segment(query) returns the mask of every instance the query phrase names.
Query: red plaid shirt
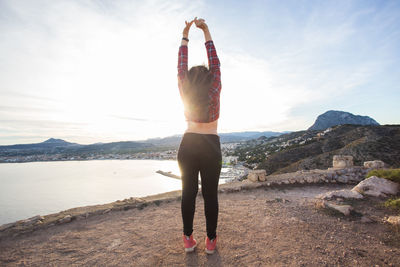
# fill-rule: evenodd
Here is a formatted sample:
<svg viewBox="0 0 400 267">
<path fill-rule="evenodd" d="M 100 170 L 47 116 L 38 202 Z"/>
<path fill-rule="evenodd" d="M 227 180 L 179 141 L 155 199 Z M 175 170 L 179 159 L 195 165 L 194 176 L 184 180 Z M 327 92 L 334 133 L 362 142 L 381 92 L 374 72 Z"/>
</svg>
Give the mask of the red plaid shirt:
<svg viewBox="0 0 400 267">
<path fill-rule="evenodd" d="M 186 115 L 186 120 L 197 122 L 211 122 L 216 120 L 219 118 L 220 106 L 220 93 L 221 89 L 220 68 L 220 62 L 218 58 L 214 44 L 212 40 L 205 42 L 208 58 L 209 68 L 213 76 L 213 80 L 212 85 L 208 93 L 209 98 L 208 113 L 208 119 L 205 121 L 196 120 L 192 118 L 188 118 Z M 179 81 L 178 85 L 181 98 L 183 99 L 183 95 L 182 88 L 183 81 L 188 71 L 188 45 L 181 45 L 179 49 L 178 60 L 178 75 Z"/>
</svg>

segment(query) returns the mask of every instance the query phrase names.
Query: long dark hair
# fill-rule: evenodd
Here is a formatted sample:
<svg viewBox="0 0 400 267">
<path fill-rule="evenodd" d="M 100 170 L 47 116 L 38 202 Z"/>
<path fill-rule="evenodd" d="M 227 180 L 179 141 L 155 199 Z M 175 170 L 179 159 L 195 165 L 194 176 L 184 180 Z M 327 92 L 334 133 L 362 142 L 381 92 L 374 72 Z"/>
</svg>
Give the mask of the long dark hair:
<svg viewBox="0 0 400 267">
<path fill-rule="evenodd" d="M 183 84 L 183 89 L 185 114 L 190 118 L 197 120 L 204 121 L 208 121 L 208 108 L 209 100 L 208 93 L 211 87 L 212 83 L 212 75 L 210 71 L 207 67 L 203 65 L 199 65 L 191 68 L 185 78 Z"/>
</svg>

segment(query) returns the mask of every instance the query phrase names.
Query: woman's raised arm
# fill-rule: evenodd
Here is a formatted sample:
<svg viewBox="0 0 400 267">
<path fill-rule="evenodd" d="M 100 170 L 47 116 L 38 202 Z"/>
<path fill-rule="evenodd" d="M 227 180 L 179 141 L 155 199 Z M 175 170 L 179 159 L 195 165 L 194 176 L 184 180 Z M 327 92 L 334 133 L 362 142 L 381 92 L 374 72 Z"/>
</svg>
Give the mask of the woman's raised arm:
<svg viewBox="0 0 400 267">
<path fill-rule="evenodd" d="M 187 47 L 188 41 L 188 37 L 190 28 L 194 21 L 193 19 L 191 22 L 189 22 L 185 21 L 185 27 L 182 34 L 183 35 L 181 43 L 181 46 L 179 47 L 178 58 L 178 84 L 183 81 L 184 78 L 188 70 L 188 45 Z"/>
<path fill-rule="evenodd" d="M 216 52 L 215 46 L 214 46 L 208 26 L 205 22 L 204 19 L 197 19 L 197 16 L 194 20 L 196 27 L 200 28 L 203 31 L 205 39 L 205 45 L 206 47 L 209 66 L 209 68 L 213 74 L 215 80 L 219 80 L 220 76 L 220 62 Z"/>
<path fill-rule="evenodd" d="M 196 16 L 194 20 L 196 27 L 197 27 L 204 31 L 203 32 L 205 37 L 205 41 L 208 42 L 208 41 L 212 41 L 211 35 L 209 31 L 208 26 L 205 22 L 205 20 L 200 18 L 198 20 Z"/>
</svg>

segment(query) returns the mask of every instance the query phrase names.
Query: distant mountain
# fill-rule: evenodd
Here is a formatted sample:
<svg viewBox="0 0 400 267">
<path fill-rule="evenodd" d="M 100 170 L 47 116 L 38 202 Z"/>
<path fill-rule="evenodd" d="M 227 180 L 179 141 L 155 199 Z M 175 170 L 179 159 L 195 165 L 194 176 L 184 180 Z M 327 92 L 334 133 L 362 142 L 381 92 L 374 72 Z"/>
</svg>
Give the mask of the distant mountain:
<svg viewBox="0 0 400 267">
<path fill-rule="evenodd" d="M 65 141 L 61 139 L 49 138 L 49 139 L 41 143 L 51 144 L 64 145 L 72 144 L 72 143 Z"/>
<path fill-rule="evenodd" d="M 361 125 L 380 125 L 375 120 L 367 116 L 354 115 L 354 114 L 347 112 L 330 110 L 318 116 L 315 122 L 308 130 L 324 130 L 328 128 L 333 126 L 346 124 Z"/>
<path fill-rule="evenodd" d="M 16 149 L 14 150 L 39 149 L 49 149 L 57 147 L 77 146 L 81 146 L 80 145 L 76 143 L 72 143 L 59 139 L 58 139 L 51 138 L 43 142 L 38 143 L 24 144 L 8 145 L 0 146 L 0 152 L 4 150 L 9 150 Z"/>
</svg>

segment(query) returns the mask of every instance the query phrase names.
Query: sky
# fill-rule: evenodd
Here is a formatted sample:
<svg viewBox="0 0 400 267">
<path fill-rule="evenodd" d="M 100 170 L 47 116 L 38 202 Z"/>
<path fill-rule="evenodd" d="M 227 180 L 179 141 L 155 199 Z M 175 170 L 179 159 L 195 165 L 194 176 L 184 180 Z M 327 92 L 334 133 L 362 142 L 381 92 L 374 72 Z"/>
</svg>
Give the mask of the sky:
<svg viewBox="0 0 400 267">
<path fill-rule="evenodd" d="M 157 0 L 29 1 L 0 0 L 0 145 L 37 143 L 52 137 L 82 144 L 119 141 L 128 141 L 182 134 L 187 128 L 177 84 L 177 56 L 185 20 L 192 20 L 195 16 L 204 18 L 209 27 L 221 64 L 222 84 L 218 132 L 259 131 L 294 131 L 307 129 L 313 124 L 317 116 L 329 110 L 339 110 L 372 117 L 381 124 L 400 124 L 400 118 L 400 1 L 353 1 L 349 0 L 331 1 L 259 1 Z M 200 29 L 192 27 L 189 36 L 189 66 L 207 64 L 204 37 Z"/>
</svg>

